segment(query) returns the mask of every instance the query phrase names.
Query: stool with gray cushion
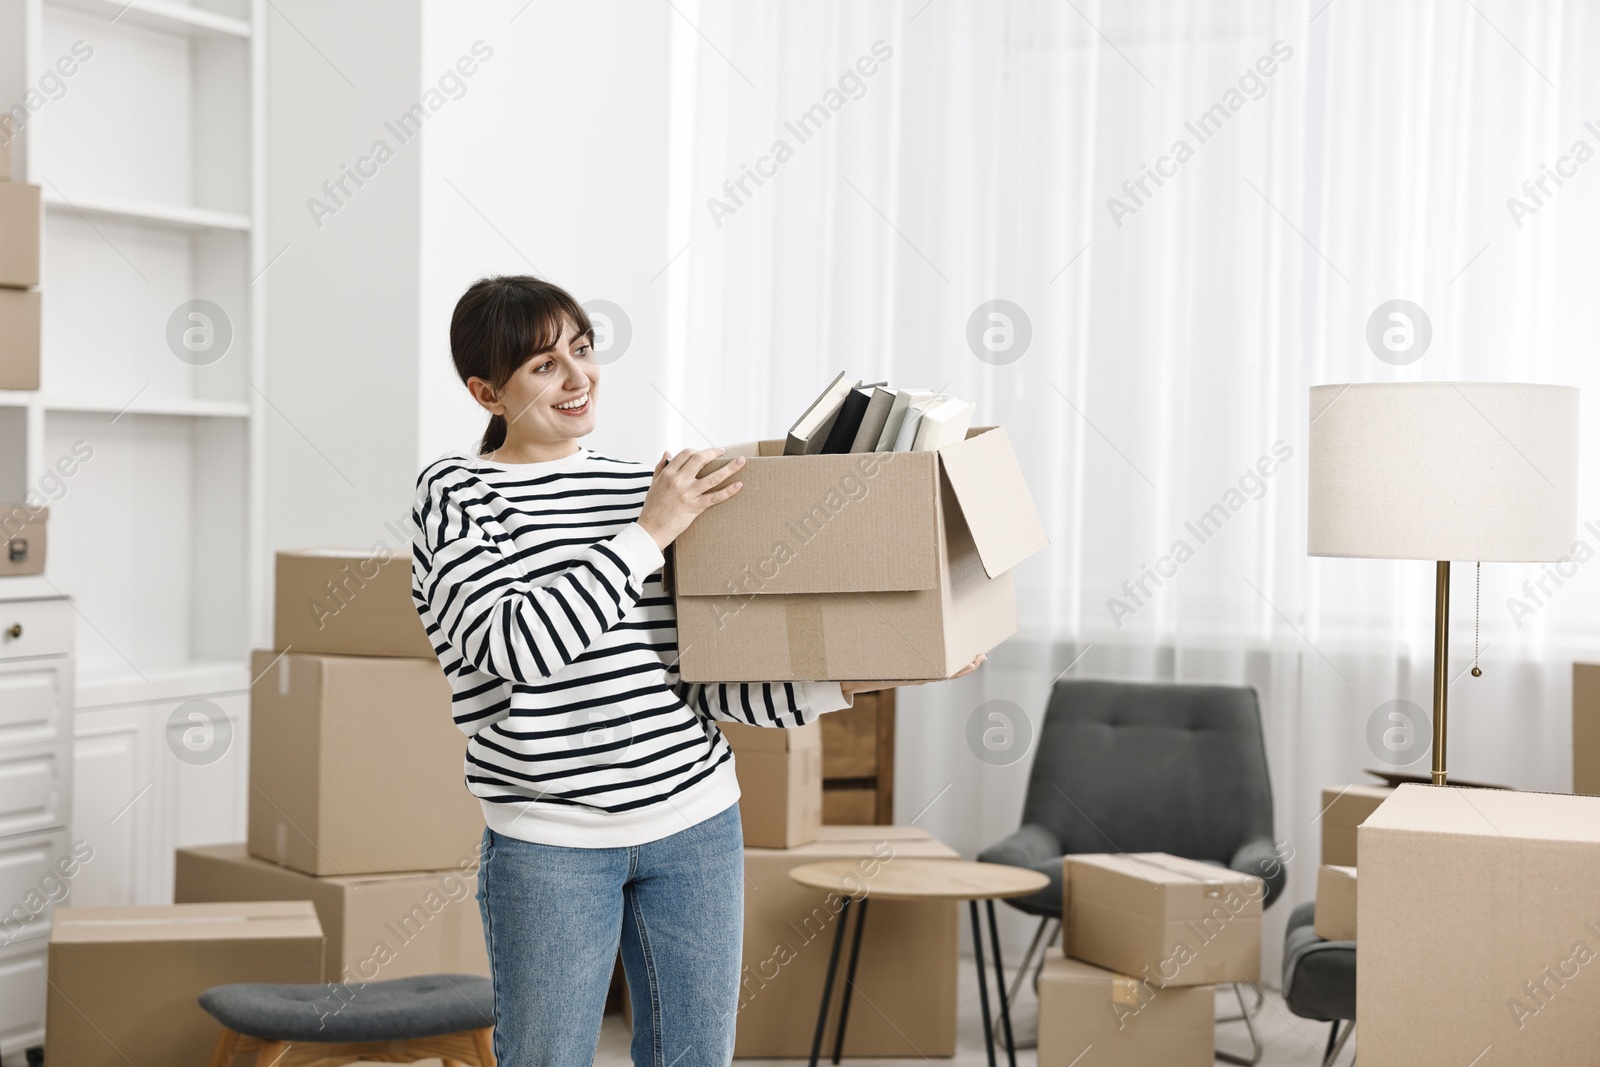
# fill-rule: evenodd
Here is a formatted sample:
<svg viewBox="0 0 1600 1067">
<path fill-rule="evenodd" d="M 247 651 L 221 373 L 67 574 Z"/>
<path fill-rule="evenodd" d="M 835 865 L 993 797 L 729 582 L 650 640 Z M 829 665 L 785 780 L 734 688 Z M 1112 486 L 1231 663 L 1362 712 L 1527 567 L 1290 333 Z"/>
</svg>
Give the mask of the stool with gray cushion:
<svg viewBox="0 0 1600 1067">
<path fill-rule="evenodd" d="M 1249 687 L 1062 679 L 1053 684 L 1028 777 L 1020 829 L 979 853 L 978 860 L 1031 868 L 1049 876 L 1052 883 L 1039 893 L 1006 902 L 1041 920 L 1017 976 L 1018 987 L 1035 953 L 1053 942 L 1062 915 L 1062 859 L 1067 853 L 1160 852 L 1216 864 L 1263 878 L 1267 906 L 1281 893 L 1287 876 L 1273 840 L 1273 809 L 1257 694 Z M 1218 1058 L 1247 1065 L 1259 1061 L 1261 1045 L 1242 993 L 1235 989 L 1254 1050 L 1249 1058 L 1218 1052 Z"/>
<path fill-rule="evenodd" d="M 305 1063 L 328 1067 L 360 1061 L 405 1063 L 438 1058 L 448 1067 L 494 1067 L 492 1032 L 494 1012 L 492 983 L 485 977 L 461 974 L 436 974 L 362 983 L 296 984 L 241 983 L 212 987 L 201 994 L 198 1003 L 224 1026 L 212 1057 L 211 1067 L 230 1067 L 237 1055 L 255 1050 L 257 1066 L 294 1067 Z"/>
<path fill-rule="evenodd" d="M 1296 907 L 1290 916 L 1286 929 L 1283 959 L 1282 988 L 1286 1006 L 1296 1016 L 1332 1024 L 1324 1057 L 1324 1064 L 1332 1065 L 1354 1032 L 1356 1014 L 1356 943 L 1352 941 L 1332 941 L 1319 938 L 1313 930 L 1315 902 L 1307 902 Z M 1341 1031 L 1341 1021 L 1349 1022 Z"/>
</svg>

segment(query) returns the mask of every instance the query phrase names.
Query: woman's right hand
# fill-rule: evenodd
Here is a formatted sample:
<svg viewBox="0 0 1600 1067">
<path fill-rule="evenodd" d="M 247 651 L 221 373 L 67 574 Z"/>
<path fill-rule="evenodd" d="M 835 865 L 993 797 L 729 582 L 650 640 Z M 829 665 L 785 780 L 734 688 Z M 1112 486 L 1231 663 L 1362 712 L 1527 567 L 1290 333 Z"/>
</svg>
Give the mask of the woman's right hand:
<svg viewBox="0 0 1600 1067">
<path fill-rule="evenodd" d="M 720 457 L 724 450 L 719 448 L 700 450 L 687 449 L 670 458 L 663 452 L 637 521 L 649 533 L 663 551 L 705 510 L 737 493 L 742 486 L 742 481 L 718 488 L 744 465 L 744 457 L 737 457 L 703 478 L 696 475 L 707 463 Z"/>
</svg>

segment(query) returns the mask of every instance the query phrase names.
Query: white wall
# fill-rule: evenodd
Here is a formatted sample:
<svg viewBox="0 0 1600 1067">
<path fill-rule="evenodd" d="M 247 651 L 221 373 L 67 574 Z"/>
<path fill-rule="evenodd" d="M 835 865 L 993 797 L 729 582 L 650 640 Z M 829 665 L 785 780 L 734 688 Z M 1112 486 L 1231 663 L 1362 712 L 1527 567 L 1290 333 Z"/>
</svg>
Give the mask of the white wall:
<svg viewBox="0 0 1600 1067">
<path fill-rule="evenodd" d="M 268 285 L 267 459 L 266 548 L 397 543 L 385 524 L 409 513 L 418 469 L 444 452 L 474 447 L 486 419 L 456 378 L 448 348 L 448 319 L 461 292 L 477 277 L 494 273 L 535 273 L 569 288 L 579 300 L 606 299 L 625 308 L 633 327 L 633 345 L 607 372 L 591 446 L 620 456 L 647 458 L 658 445 L 661 402 L 650 383 L 659 376 L 665 313 L 666 217 L 667 7 L 636 0 L 554 6 L 515 2 L 471 6 L 411 0 L 321 5 L 305 0 L 283 0 L 269 16 L 268 129 L 269 258 L 283 251 L 259 284 Z M 363 183 L 338 205 L 321 186 L 371 155 Z M 428 112 L 419 137 L 403 140 L 388 126 L 420 102 Z M 306 201 L 314 196 L 335 210 L 315 220 Z M 393 152 L 387 162 L 374 161 L 379 139 Z"/>
<path fill-rule="evenodd" d="M 470 282 L 490 273 L 533 273 L 561 285 L 582 302 L 602 298 L 625 308 L 634 336 L 625 354 L 604 369 L 596 404 L 597 430 L 585 443 L 611 455 L 644 459 L 660 446 L 660 399 L 650 382 L 660 380 L 665 325 L 667 244 L 667 43 L 671 6 L 640 0 L 551 5 L 512 0 L 498 5 L 427 4 L 424 19 L 423 82 L 431 86 L 479 41 L 493 54 L 465 81 L 466 91 L 432 119 L 423 146 L 420 418 L 419 465 L 447 451 L 475 447 L 487 417 L 468 397 L 451 364 L 447 331 L 455 302 Z"/>
</svg>

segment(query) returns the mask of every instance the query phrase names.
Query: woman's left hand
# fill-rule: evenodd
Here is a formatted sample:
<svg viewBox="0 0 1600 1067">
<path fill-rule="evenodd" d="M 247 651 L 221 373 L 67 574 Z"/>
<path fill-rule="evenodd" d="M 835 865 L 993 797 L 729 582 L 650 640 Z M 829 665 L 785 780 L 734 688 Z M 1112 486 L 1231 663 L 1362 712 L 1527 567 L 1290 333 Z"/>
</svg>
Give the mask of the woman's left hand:
<svg viewBox="0 0 1600 1067">
<path fill-rule="evenodd" d="M 898 687 L 926 684 L 930 680 L 908 681 L 890 681 L 839 682 L 843 694 L 848 697 L 856 693 L 876 691 Z M 944 680 L 953 680 L 964 676 L 976 670 L 986 659 L 985 653 L 979 653 L 973 661 Z"/>
</svg>

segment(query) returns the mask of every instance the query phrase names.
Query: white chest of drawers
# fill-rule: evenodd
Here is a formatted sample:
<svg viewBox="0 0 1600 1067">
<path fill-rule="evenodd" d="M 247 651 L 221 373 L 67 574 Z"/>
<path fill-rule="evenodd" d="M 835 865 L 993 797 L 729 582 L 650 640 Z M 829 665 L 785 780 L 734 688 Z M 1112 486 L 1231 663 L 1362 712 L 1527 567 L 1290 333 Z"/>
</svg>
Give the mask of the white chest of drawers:
<svg viewBox="0 0 1600 1067">
<path fill-rule="evenodd" d="M 42 1042 L 44 1029 L 45 975 L 50 915 L 70 891 L 72 878 L 80 866 L 70 838 L 73 750 L 73 607 L 64 596 L 41 595 L 37 584 L 26 579 L 0 579 L 0 1053 L 9 1057 Z"/>
</svg>

